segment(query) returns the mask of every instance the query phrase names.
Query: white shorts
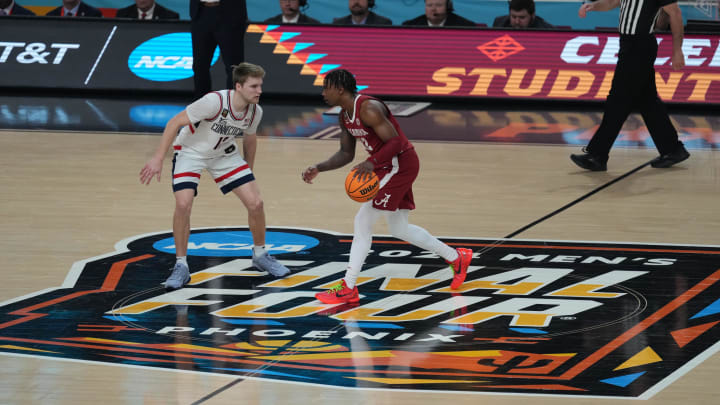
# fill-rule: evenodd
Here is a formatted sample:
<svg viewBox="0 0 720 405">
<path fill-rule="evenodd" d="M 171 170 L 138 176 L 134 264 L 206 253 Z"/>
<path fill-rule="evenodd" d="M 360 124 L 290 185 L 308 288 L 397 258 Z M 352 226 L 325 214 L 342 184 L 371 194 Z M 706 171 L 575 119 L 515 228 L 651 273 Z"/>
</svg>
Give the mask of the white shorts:
<svg viewBox="0 0 720 405">
<path fill-rule="evenodd" d="M 255 180 L 253 173 L 247 164 L 237 151 L 227 155 L 211 158 L 200 158 L 190 155 L 180 150 L 174 154 L 172 171 L 173 179 L 173 191 L 176 192 L 183 189 L 194 189 L 197 196 L 197 188 L 202 170 L 205 169 L 209 172 L 222 192 L 226 194 L 238 187 L 244 184 Z"/>
</svg>

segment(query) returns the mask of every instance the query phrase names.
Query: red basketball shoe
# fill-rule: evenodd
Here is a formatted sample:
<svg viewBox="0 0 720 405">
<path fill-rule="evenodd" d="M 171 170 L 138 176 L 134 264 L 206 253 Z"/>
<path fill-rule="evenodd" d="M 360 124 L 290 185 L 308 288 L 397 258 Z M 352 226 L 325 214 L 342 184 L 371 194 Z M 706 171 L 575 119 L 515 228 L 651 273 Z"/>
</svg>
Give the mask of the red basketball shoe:
<svg viewBox="0 0 720 405">
<path fill-rule="evenodd" d="M 316 299 L 326 304 L 347 303 L 354 303 L 359 302 L 359 295 L 357 286 L 351 289 L 347 287 L 344 278 L 343 280 L 326 291 L 315 294 Z"/>
<path fill-rule="evenodd" d="M 455 261 L 451 262 L 446 262 L 450 265 L 454 272 L 453 279 L 451 283 L 451 289 L 455 290 L 459 288 L 465 280 L 467 273 L 467 269 L 472 259 L 472 250 L 464 248 L 457 248 L 458 257 Z"/>
</svg>

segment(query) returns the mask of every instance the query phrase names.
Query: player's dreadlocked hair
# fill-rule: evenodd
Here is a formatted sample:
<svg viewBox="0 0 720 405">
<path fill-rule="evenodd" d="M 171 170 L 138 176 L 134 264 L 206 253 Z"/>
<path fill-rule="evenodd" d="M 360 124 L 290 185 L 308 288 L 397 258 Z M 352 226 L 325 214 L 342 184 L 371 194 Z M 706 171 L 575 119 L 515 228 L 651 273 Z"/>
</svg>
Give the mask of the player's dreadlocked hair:
<svg viewBox="0 0 720 405">
<path fill-rule="evenodd" d="M 352 73 L 347 70 L 343 69 L 337 69 L 330 72 L 325 76 L 324 81 L 324 87 L 331 87 L 342 88 L 349 92 L 353 94 L 357 93 L 356 81 Z"/>
</svg>

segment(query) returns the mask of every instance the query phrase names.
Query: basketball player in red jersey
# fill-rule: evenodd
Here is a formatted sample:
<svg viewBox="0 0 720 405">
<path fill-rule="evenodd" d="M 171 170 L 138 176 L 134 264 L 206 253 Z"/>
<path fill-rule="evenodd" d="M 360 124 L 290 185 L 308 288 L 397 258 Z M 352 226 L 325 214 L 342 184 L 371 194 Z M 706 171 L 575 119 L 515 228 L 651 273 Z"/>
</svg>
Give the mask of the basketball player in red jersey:
<svg viewBox="0 0 720 405">
<path fill-rule="evenodd" d="M 316 294 L 316 298 L 324 303 L 336 303 L 359 302 L 356 280 L 371 246 L 373 226 L 380 217 L 384 217 L 393 236 L 437 254 L 445 259 L 454 272 L 451 288 L 456 290 L 464 282 L 468 266 L 472 258 L 472 250 L 463 248 L 453 249 L 430 234 L 425 229 L 408 223 L 408 212 L 415 208 L 412 191 L 412 185 L 419 172 L 419 160 L 413 146 L 404 134 L 387 106 L 380 100 L 364 95 L 358 95 L 354 76 L 348 70 L 338 69 L 328 73 L 324 79 L 323 96 L 330 106 L 341 106 L 339 121 L 342 132 L 340 136 L 340 150 L 324 161 L 311 166 L 303 171 L 302 178 L 308 184 L 321 172 L 339 168 L 353 161 L 357 141 L 361 143 L 370 156 L 356 167 L 359 176 L 368 176 L 374 171 L 380 179 L 380 188 L 374 199 L 363 204 L 356 215 L 354 223 L 354 235 L 350 253 L 350 258 L 344 279 L 327 291 Z"/>
</svg>

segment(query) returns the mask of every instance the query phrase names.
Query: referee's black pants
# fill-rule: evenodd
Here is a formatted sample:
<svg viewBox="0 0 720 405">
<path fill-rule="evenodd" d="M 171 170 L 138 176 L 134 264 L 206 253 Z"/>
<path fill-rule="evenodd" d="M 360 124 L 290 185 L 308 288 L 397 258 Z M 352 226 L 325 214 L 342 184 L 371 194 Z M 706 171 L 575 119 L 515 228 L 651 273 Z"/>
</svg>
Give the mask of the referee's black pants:
<svg viewBox="0 0 720 405">
<path fill-rule="evenodd" d="M 617 63 L 610 91 L 605 104 L 604 114 L 601 124 L 589 143 L 587 147 L 587 153 L 606 159 L 610 150 L 629 114 L 634 110 L 639 111 L 657 148 L 661 155 L 673 152 L 681 145 L 677 132 L 670 120 L 664 104 L 658 96 L 656 86 L 654 65 L 657 54 L 658 46 L 654 35 L 621 35 Z"/>
<path fill-rule="evenodd" d="M 225 66 L 226 76 L 225 88 L 232 89 L 232 66 L 244 61 L 244 35 L 246 27 L 246 22 L 242 16 L 238 16 L 237 20 L 228 23 L 221 14 L 221 7 L 215 7 L 200 7 L 197 16 L 191 21 L 192 48 L 193 52 L 194 94 L 197 99 L 211 91 L 211 79 L 210 70 L 212 57 L 217 46 L 219 46 L 222 60 Z"/>
</svg>

